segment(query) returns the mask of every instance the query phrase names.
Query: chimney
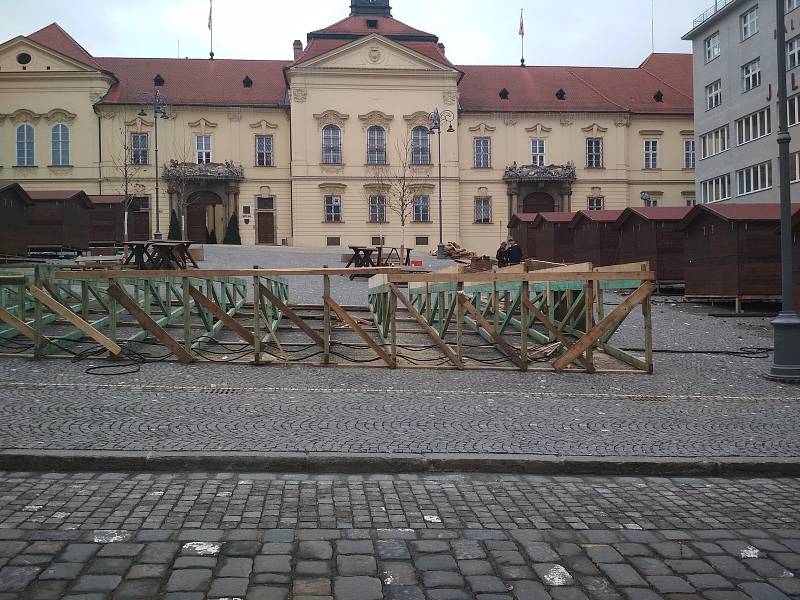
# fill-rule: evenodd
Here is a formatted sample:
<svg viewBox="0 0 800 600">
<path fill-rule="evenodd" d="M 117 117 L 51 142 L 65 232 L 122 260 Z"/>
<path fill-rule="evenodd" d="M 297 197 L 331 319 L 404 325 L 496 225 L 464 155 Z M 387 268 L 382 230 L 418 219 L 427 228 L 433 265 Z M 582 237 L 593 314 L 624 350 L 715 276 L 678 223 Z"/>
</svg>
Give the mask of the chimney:
<svg viewBox="0 0 800 600">
<path fill-rule="evenodd" d="M 294 58 L 294 60 L 298 60 L 301 55 L 302 55 L 303 51 L 303 44 L 301 40 L 295 40 L 293 44 Z"/>
<path fill-rule="evenodd" d="M 443 56 L 446 56 L 445 51 L 445 45 L 441 42 L 437 44 L 437 45 L 441 52 Z"/>
</svg>

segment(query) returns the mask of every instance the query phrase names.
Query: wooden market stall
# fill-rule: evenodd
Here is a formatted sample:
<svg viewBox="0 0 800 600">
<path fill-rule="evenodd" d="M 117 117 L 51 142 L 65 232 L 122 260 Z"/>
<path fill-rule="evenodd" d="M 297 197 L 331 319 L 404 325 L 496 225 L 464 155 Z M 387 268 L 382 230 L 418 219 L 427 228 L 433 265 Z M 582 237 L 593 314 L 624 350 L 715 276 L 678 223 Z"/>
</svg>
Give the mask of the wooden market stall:
<svg viewBox="0 0 800 600">
<path fill-rule="evenodd" d="M 608 266 L 616 263 L 619 238 L 619 232 L 614 226 L 623 211 L 619 210 L 581 210 L 574 215 L 569 227 L 573 230 L 574 258 L 575 263 L 591 262 L 594 266 Z"/>
<path fill-rule="evenodd" d="M 649 261 L 659 284 L 682 283 L 684 279 L 684 232 L 680 228 L 682 221 L 691 209 L 687 207 L 632 207 L 624 210 L 614 225 L 619 234 L 617 262 L 625 263 Z"/>
<path fill-rule="evenodd" d="M 535 241 L 535 254 L 529 255 L 538 260 L 557 263 L 574 263 L 574 254 L 573 233 L 570 224 L 576 213 L 571 212 L 543 212 L 538 214 L 531 227 L 531 233 Z"/>
<path fill-rule="evenodd" d="M 512 215 L 508 225 L 509 237 L 514 239 L 523 250 L 524 256 L 528 258 L 532 258 L 536 256 L 535 239 L 531 232 L 532 225 L 538 214 L 539 213 L 520 213 Z"/>
<path fill-rule="evenodd" d="M 90 242 L 112 242 L 120 245 L 124 240 L 124 195 L 88 195 L 89 200 L 94 207 L 90 214 L 91 231 Z"/>
<path fill-rule="evenodd" d="M 53 191 L 33 191 L 27 192 L 32 200 L 28 246 L 57 247 L 81 250 L 88 248 L 91 237 L 91 220 L 90 211 L 94 208 L 87 195 L 82 191 L 51 190 Z"/>
<path fill-rule="evenodd" d="M 22 187 L 17 183 L 0 185 L 0 255 L 22 256 L 26 254 L 29 234 L 29 224 L 32 200 Z"/>
</svg>

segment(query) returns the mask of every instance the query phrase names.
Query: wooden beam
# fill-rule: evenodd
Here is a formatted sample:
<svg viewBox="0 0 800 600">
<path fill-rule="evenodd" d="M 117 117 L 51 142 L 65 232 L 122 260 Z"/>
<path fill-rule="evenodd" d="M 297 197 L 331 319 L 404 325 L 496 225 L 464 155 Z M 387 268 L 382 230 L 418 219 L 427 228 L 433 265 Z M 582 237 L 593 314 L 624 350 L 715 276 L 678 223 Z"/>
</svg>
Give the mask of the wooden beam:
<svg viewBox="0 0 800 600">
<path fill-rule="evenodd" d="M 559 330 L 549 319 L 545 314 L 526 298 L 523 298 L 523 303 L 526 307 L 534 316 L 537 320 L 541 322 L 550 333 L 569 351 L 573 344 L 566 335 Z M 586 361 L 582 356 L 578 356 L 576 360 L 590 373 L 595 373 L 595 367 Z"/>
<path fill-rule="evenodd" d="M 57 314 L 107 349 L 113 355 L 119 355 L 122 351 L 121 347 L 90 324 L 59 302 L 49 296 L 42 290 L 32 284 L 29 288 L 32 295 L 35 299 L 46 306 L 52 311 Z"/>
<path fill-rule="evenodd" d="M 140 324 L 145 329 L 171 350 L 179 361 L 185 364 L 193 363 L 194 359 L 184 347 L 173 338 L 149 316 L 131 299 L 117 283 L 112 283 L 108 289 L 108 293 L 134 317 Z M 185 305 L 182 309 L 187 310 Z"/>
<path fill-rule="evenodd" d="M 476 321 L 492 338 L 497 345 L 508 357 L 516 366 L 522 370 L 527 370 L 528 365 L 526 359 L 522 359 L 517 353 L 482 315 L 469 301 L 465 294 L 459 292 L 458 301 L 472 316 Z"/>
<path fill-rule="evenodd" d="M 255 346 L 255 339 L 253 334 L 205 295 L 200 292 L 196 287 L 190 285 L 189 292 L 196 303 L 200 305 L 211 313 L 226 326 L 238 335 L 251 346 Z"/>
<path fill-rule="evenodd" d="M 460 369 L 464 369 L 464 364 L 447 344 L 428 323 L 426 319 L 423 317 L 402 292 L 394 283 L 390 283 L 389 286 L 393 293 L 400 301 L 421 326 L 453 364 Z"/>
<path fill-rule="evenodd" d="M 0 307 L 0 319 L 24 336 L 32 341 L 36 341 L 36 333 L 34 329 L 21 320 L 16 317 L 4 308 Z M 41 337 L 43 343 L 50 344 L 51 340 L 44 336 Z"/>
<path fill-rule="evenodd" d="M 396 368 L 396 363 L 389 354 L 368 335 L 348 313 L 329 296 L 325 295 L 323 299 L 325 303 L 335 312 L 342 322 L 346 324 L 391 368 Z"/>
<path fill-rule="evenodd" d="M 324 349 L 325 345 L 323 338 L 312 328 L 293 310 L 267 288 L 263 283 L 259 283 L 261 293 L 268 301 L 279 309 L 283 315 L 293 322 L 313 340 L 315 344 Z"/>
<path fill-rule="evenodd" d="M 552 364 L 557 371 L 563 370 L 579 356 L 585 352 L 601 338 L 608 328 L 612 327 L 626 318 L 635 307 L 650 296 L 656 288 L 650 281 L 646 281 L 632 294 L 589 331 L 558 359 Z"/>
</svg>

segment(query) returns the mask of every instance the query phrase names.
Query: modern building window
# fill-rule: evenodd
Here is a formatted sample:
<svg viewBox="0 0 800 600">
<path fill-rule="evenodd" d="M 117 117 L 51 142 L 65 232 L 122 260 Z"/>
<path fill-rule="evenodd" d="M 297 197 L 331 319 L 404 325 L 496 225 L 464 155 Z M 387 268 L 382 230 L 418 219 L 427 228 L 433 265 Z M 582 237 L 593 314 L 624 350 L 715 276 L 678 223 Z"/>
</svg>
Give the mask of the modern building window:
<svg viewBox="0 0 800 600">
<path fill-rule="evenodd" d="M 587 168 L 603 168 L 603 138 L 587 138 L 586 142 L 587 154 Z"/>
<path fill-rule="evenodd" d="M 791 39 L 787 43 L 787 70 L 791 70 L 799 66 L 800 66 L 800 34 Z"/>
<path fill-rule="evenodd" d="M 600 196 L 592 196 L 588 198 L 588 203 L 587 201 L 588 210 L 604 210 L 604 197 Z"/>
<path fill-rule="evenodd" d="M 737 145 L 742 145 L 770 134 L 771 132 L 770 107 L 768 107 L 757 112 L 746 116 L 736 121 L 737 139 Z"/>
<path fill-rule="evenodd" d="M 684 169 L 694 169 L 696 165 L 696 145 L 695 140 L 691 139 L 692 140 L 686 139 L 684 142 Z"/>
<path fill-rule="evenodd" d="M 476 137 L 474 140 L 474 164 L 475 168 L 491 168 L 491 139 L 487 137 Z"/>
<path fill-rule="evenodd" d="M 702 203 L 707 203 L 730 199 L 730 174 L 726 174 L 721 176 L 701 182 Z"/>
<path fill-rule="evenodd" d="M 199 164 L 210 163 L 212 155 L 211 146 L 211 136 L 207 135 L 196 135 L 196 149 L 197 163 Z"/>
<path fill-rule="evenodd" d="M 273 166 L 273 161 L 274 157 L 273 152 L 273 136 L 269 135 L 256 135 L 256 166 Z"/>
<path fill-rule="evenodd" d="M 386 197 L 379 195 L 373 195 L 369 197 L 369 222 L 374 223 L 386 223 Z"/>
<path fill-rule="evenodd" d="M 685 199 L 685 205 L 690 208 L 696 206 L 697 204 L 697 200 L 695 195 L 688 195 L 684 197 Z"/>
<path fill-rule="evenodd" d="M 740 26 L 741 40 L 744 41 L 755 35 L 759 30 L 759 19 L 758 4 L 744 13 L 740 17 Z"/>
<path fill-rule="evenodd" d="M 135 165 L 147 165 L 149 160 L 148 155 L 149 140 L 148 142 L 148 133 L 131 133 L 131 163 Z"/>
<path fill-rule="evenodd" d="M 367 163 L 373 165 L 381 165 L 386 164 L 386 141 L 385 130 L 379 126 L 371 126 L 367 132 Z"/>
<path fill-rule="evenodd" d="M 70 131 L 68 126 L 64 124 L 55 124 L 51 130 L 51 165 L 56 166 L 65 166 L 70 164 Z"/>
<path fill-rule="evenodd" d="M 727 151 L 729 146 L 729 126 L 726 125 L 722 127 L 700 136 L 701 154 L 701 159 L 705 159 L 723 152 Z"/>
<path fill-rule="evenodd" d="M 544 166 L 546 163 L 546 148 L 544 139 L 531 139 L 531 147 L 532 165 L 537 166 Z"/>
<path fill-rule="evenodd" d="M 16 128 L 16 166 L 35 166 L 34 128 L 29 123 L 23 123 Z"/>
<path fill-rule="evenodd" d="M 430 146 L 429 131 L 427 127 L 421 126 L 417 126 L 412 131 L 412 164 L 417 165 L 426 165 L 431 164 Z"/>
<path fill-rule="evenodd" d="M 474 214 L 474 222 L 477 224 L 490 224 L 492 221 L 492 205 L 490 197 L 475 197 Z"/>
<path fill-rule="evenodd" d="M 800 7 L 800 0 L 786 0 L 786 11 L 788 12 Z"/>
<path fill-rule="evenodd" d="M 721 105 L 722 103 L 722 85 L 721 80 L 717 80 L 706 86 L 705 90 L 706 96 L 706 111 L 711 110 Z"/>
<path fill-rule="evenodd" d="M 341 196 L 337 195 L 326 195 L 324 198 L 324 214 L 326 223 L 338 223 L 342 222 L 342 207 L 341 209 L 342 201 Z"/>
<path fill-rule="evenodd" d="M 720 44 L 720 37 L 719 32 L 716 32 L 704 40 L 705 51 L 705 62 L 707 63 L 720 56 L 721 51 Z"/>
<path fill-rule="evenodd" d="M 644 169 L 659 169 L 658 140 L 644 140 Z"/>
<path fill-rule="evenodd" d="M 737 171 L 737 195 L 741 196 L 772 188 L 772 163 L 769 161 Z"/>
<path fill-rule="evenodd" d="M 790 181 L 793 183 L 800 181 L 800 152 L 795 152 L 790 155 Z"/>
<path fill-rule="evenodd" d="M 335 125 L 328 125 L 323 128 L 322 135 L 322 155 L 324 164 L 342 164 L 341 129 Z"/>
<path fill-rule="evenodd" d="M 426 195 L 418 195 L 413 197 L 413 222 L 431 222 L 430 213 L 430 198 Z"/>
<path fill-rule="evenodd" d="M 761 85 L 761 78 L 760 59 L 756 59 L 741 67 L 742 83 L 742 91 L 747 92 Z"/>
<path fill-rule="evenodd" d="M 797 125 L 800 121 L 800 95 L 794 95 L 796 96 L 789 97 L 787 101 L 788 117 L 788 125 L 791 126 Z"/>
</svg>

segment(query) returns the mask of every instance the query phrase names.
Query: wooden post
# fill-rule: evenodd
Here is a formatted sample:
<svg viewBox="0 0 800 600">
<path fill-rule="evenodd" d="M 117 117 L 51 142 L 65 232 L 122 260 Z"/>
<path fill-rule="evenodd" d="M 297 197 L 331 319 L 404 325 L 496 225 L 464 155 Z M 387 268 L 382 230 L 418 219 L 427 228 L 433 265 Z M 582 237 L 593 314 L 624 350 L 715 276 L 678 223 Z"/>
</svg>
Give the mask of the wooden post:
<svg viewBox="0 0 800 600">
<path fill-rule="evenodd" d="M 117 336 L 116 337 L 117 329 L 117 315 L 118 311 L 117 306 L 117 300 L 112 295 L 108 294 L 108 288 L 106 291 L 108 295 L 109 325 L 109 333 L 108 337 L 113 341 L 116 342 Z M 115 283 L 115 279 L 109 279 L 109 287 Z"/>
<path fill-rule="evenodd" d="M 253 304 L 254 312 L 253 316 L 254 338 L 254 365 L 261 365 L 261 343 L 260 320 L 260 311 L 261 291 L 260 280 L 258 276 L 253 276 Z"/>
<path fill-rule="evenodd" d="M 42 358 L 43 354 L 43 303 L 34 297 L 34 328 L 35 332 L 34 347 L 34 358 L 38 360 Z M 41 288 L 42 281 L 40 267 L 36 266 L 34 269 L 34 284 L 37 288 Z"/>
<path fill-rule="evenodd" d="M 82 317 L 85 321 L 89 321 L 89 294 L 88 289 L 89 281 L 80 281 L 81 291 L 81 313 Z"/>
<path fill-rule="evenodd" d="M 26 322 L 27 312 L 27 308 L 26 303 L 27 299 L 26 288 L 24 283 L 20 283 L 18 290 L 18 316 L 21 321 Z"/>
<path fill-rule="evenodd" d="M 492 292 L 491 303 L 493 315 L 493 322 L 495 330 L 499 330 L 499 317 L 498 296 L 497 283 L 495 280 L 492 284 Z"/>
<path fill-rule="evenodd" d="M 648 374 L 652 374 L 654 371 L 653 348 L 652 310 L 652 294 L 649 294 L 642 304 L 642 309 L 644 324 L 645 362 Z"/>
<path fill-rule="evenodd" d="M 528 280 L 521 283 L 521 294 L 522 300 L 520 304 L 520 323 L 521 335 L 520 358 L 525 363 L 527 371 L 528 357 L 528 341 L 529 331 L 528 308 L 528 304 L 530 303 L 529 284 Z"/>
<path fill-rule="evenodd" d="M 464 282 L 457 282 L 456 303 L 456 325 L 457 347 L 457 354 L 459 359 L 463 364 L 463 358 L 464 354 L 463 349 L 464 307 L 463 305 L 458 299 L 463 292 Z M 442 336 L 444 338 L 444 331 Z"/>
<path fill-rule="evenodd" d="M 390 305 L 389 315 L 391 327 L 390 332 L 391 354 L 392 359 L 396 364 L 397 356 L 397 298 L 395 294 L 387 292 L 387 294 Z"/>
<path fill-rule="evenodd" d="M 430 323 L 431 315 L 431 299 L 430 286 L 429 282 L 425 282 L 425 317 L 427 322 Z"/>
<path fill-rule="evenodd" d="M 594 307 L 594 282 L 588 280 L 585 287 L 585 332 L 588 333 L 594 326 L 594 317 L 593 313 Z M 593 347 L 589 346 L 586 351 L 586 362 L 593 365 Z"/>
<path fill-rule="evenodd" d="M 143 296 L 144 300 L 144 304 L 143 308 L 144 312 L 149 317 L 151 313 L 152 301 L 152 289 L 149 281 L 145 281 Z"/>
<path fill-rule="evenodd" d="M 439 319 L 439 329 L 441 333 L 442 338 L 444 338 L 446 333 L 443 328 L 444 327 L 445 313 L 445 295 L 444 291 L 438 291 L 438 308 L 437 312 Z"/>
<path fill-rule="evenodd" d="M 187 353 L 191 354 L 192 347 L 191 326 L 191 305 L 189 285 L 189 277 L 182 277 L 182 295 L 183 317 L 183 327 L 184 347 Z"/>
<path fill-rule="evenodd" d="M 324 302 L 324 313 L 323 340 L 324 341 L 323 356 L 323 364 L 327 366 L 330 362 L 331 334 L 331 309 L 328 303 Z M 324 290 L 324 297 L 330 297 L 330 276 L 326 274 L 323 276 Z"/>
</svg>

